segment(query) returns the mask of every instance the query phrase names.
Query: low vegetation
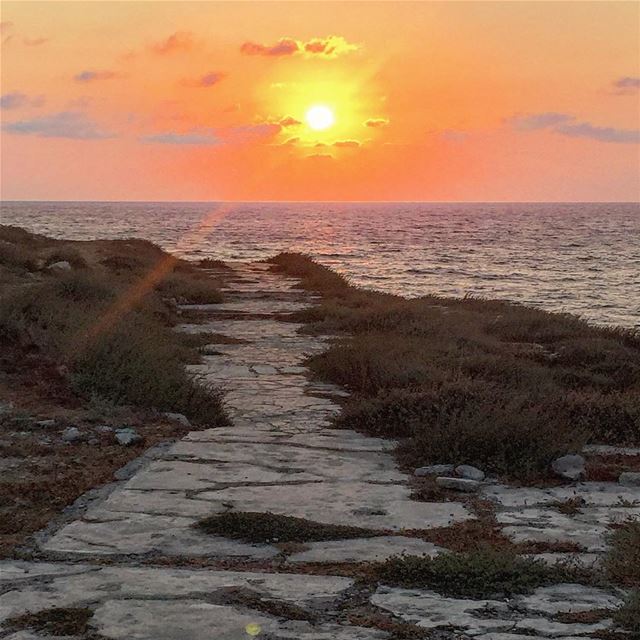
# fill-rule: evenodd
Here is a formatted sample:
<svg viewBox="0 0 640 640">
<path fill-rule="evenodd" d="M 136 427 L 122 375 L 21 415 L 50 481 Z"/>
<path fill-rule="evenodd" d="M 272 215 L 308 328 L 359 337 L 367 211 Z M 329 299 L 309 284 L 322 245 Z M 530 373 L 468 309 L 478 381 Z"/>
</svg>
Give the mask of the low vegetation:
<svg viewBox="0 0 640 640">
<path fill-rule="evenodd" d="M 507 551 L 486 548 L 466 553 L 445 553 L 432 558 L 425 556 L 397 556 L 377 565 L 372 572 L 378 581 L 384 584 L 409 588 L 423 588 L 432 589 L 445 596 L 480 599 L 510 596 L 529 593 L 539 587 L 563 581 L 566 577 L 565 570 L 558 567 L 553 567 L 537 559 L 523 557 Z"/>
<path fill-rule="evenodd" d="M 3 626 L 12 631 L 33 631 L 40 634 L 45 634 L 56 637 L 81 636 L 91 631 L 89 624 L 94 612 L 87 608 L 53 608 L 34 613 L 27 613 L 9 618 L 5 621 Z"/>
<path fill-rule="evenodd" d="M 640 520 L 631 520 L 616 528 L 615 528 L 609 539 L 609 548 L 605 560 L 605 566 L 608 577 L 614 582 L 629 587 L 640 587 Z"/>
<path fill-rule="evenodd" d="M 635 590 L 628 596 L 623 605 L 614 613 L 614 622 L 634 635 L 628 637 L 640 637 L 640 590 Z"/>
<path fill-rule="evenodd" d="M 535 481 L 548 472 L 552 459 L 579 450 L 588 442 L 627 445 L 640 444 L 640 334 L 632 329 L 593 327 L 576 317 L 499 301 L 473 298 L 447 299 L 433 296 L 411 299 L 351 287 L 347 279 L 300 254 L 280 254 L 271 260 L 273 269 L 301 279 L 301 285 L 323 295 L 322 303 L 291 317 L 306 324 L 306 331 L 341 335 L 327 351 L 309 359 L 310 368 L 322 379 L 343 385 L 353 393 L 337 420 L 337 426 L 404 440 L 398 451 L 403 462 L 409 466 L 452 462 L 476 465 L 491 473 L 523 481 Z"/>
<path fill-rule="evenodd" d="M 65 368 L 70 391 L 86 399 L 97 396 L 116 403 L 183 413 L 195 422 L 218 424 L 225 420 L 220 393 L 215 389 L 204 386 L 187 373 L 184 363 L 195 359 L 186 340 L 170 329 L 177 318 L 171 305 L 164 299 L 179 297 L 187 302 L 221 301 L 218 283 L 188 264 L 184 264 L 145 241 L 85 243 L 71 249 L 51 241 L 53 248 L 40 247 L 43 241 L 40 237 L 20 234 L 16 236 L 16 230 L 3 228 L 0 237 L 19 238 L 21 242 L 11 244 L 15 250 L 36 256 L 42 253 L 45 267 L 39 278 L 20 283 L 17 278 L 0 293 L 3 303 L 0 312 L 0 343 L 10 356 L 3 363 L 5 369 L 28 356 L 33 364 L 37 356 L 41 363 Z M 52 260 L 69 262 L 73 268 L 57 273 L 47 273 L 46 264 Z M 109 258 L 121 264 L 132 259 L 124 277 L 103 264 Z M 100 249 L 113 252 L 106 258 L 100 258 Z"/>
<path fill-rule="evenodd" d="M 114 471 L 139 455 L 143 448 L 184 434 L 186 427 L 163 417 L 163 411 L 184 414 L 195 428 L 227 424 L 221 391 L 191 376 L 184 365 L 200 361 L 202 347 L 215 339 L 214 334 L 183 334 L 173 329 L 182 319 L 176 303 L 221 301 L 219 280 L 195 265 L 175 258 L 150 242 L 139 240 L 71 242 L 51 239 L 13 227 L 0 227 L 0 454 L 7 464 L 0 475 L 0 556 L 8 553 L 84 492 L 113 478 Z M 132 446 L 121 446 L 114 435 L 117 428 L 134 427 L 139 437 Z M 72 442 L 64 440 L 65 429 L 79 432 Z"/>
<path fill-rule="evenodd" d="M 214 515 L 200 520 L 195 526 L 200 530 L 208 534 L 226 537 L 252 543 L 270 543 L 305 542 L 361 538 L 370 537 L 384 534 L 380 532 L 346 525 L 337 525 L 321 523 L 295 517 L 280 515 L 268 512 L 230 512 Z"/>
</svg>

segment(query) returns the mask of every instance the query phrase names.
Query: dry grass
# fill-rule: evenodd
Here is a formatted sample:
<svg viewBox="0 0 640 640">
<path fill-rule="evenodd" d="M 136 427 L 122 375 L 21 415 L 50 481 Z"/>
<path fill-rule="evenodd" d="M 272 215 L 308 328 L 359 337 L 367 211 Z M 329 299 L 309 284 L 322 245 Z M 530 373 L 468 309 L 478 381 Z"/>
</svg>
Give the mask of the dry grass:
<svg viewBox="0 0 640 640">
<path fill-rule="evenodd" d="M 344 278 L 298 254 L 281 254 L 273 259 L 274 269 L 302 278 L 302 285 L 323 294 L 322 304 L 294 315 L 293 319 L 307 323 L 306 331 L 343 334 L 329 350 L 308 360 L 311 368 L 320 378 L 343 385 L 354 393 L 337 421 L 338 426 L 405 440 L 399 451 L 403 463 L 414 466 L 450 462 L 475 464 L 489 472 L 524 481 L 538 480 L 555 457 L 580 450 L 587 441 L 631 446 L 640 443 L 640 336 L 637 331 L 594 327 L 569 314 L 557 314 L 500 301 L 477 299 L 447 299 L 430 296 L 411 300 L 351 287 Z"/>
<path fill-rule="evenodd" d="M 158 412 L 171 411 L 185 414 L 194 426 L 215 426 L 228 423 L 219 389 L 201 384 L 188 373 L 184 364 L 198 361 L 203 337 L 188 338 L 172 329 L 181 318 L 157 290 L 167 278 L 175 288 L 181 281 L 191 298 L 219 299 L 218 284 L 197 267 L 174 258 L 155 245 L 139 240 L 72 242 L 49 239 L 11 227 L 0 227 L 0 402 L 11 401 L 15 409 L 0 418 L 0 456 L 19 463 L 2 471 L 0 482 L 0 552 L 6 554 L 86 490 L 112 480 L 114 471 L 139 455 L 144 447 L 182 435 L 184 427 L 163 422 Z M 113 433 L 102 433 L 92 428 L 97 424 L 135 427 L 144 440 L 135 447 L 123 447 L 116 443 Z M 61 440 L 62 429 L 69 425 L 77 425 L 88 438 L 70 445 Z M 54 273 L 45 266 L 60 259 L 71 263 L 72 270 Z M 59 419 L 59 426 L 51 430 L 36 426 L 34 417 Z"/>
</svg>

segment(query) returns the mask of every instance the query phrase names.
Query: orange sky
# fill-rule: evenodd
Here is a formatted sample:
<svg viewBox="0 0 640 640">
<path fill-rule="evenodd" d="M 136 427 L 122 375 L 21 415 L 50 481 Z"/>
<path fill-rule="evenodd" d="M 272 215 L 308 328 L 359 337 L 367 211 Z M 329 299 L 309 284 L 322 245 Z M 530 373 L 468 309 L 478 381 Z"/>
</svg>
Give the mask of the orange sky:
<svg viewBox="0 0 640 640">
<path fill-rule="evenodd" d="M 1 195 L 3 199 L 157 200 L 640 200 L 640 4 L 633 2 L 193 2 L 2 2 Z M 335 125 L 315 132 L 304 118 L 309 107 L 326 104 L 334 113 Z"/>
</svg>

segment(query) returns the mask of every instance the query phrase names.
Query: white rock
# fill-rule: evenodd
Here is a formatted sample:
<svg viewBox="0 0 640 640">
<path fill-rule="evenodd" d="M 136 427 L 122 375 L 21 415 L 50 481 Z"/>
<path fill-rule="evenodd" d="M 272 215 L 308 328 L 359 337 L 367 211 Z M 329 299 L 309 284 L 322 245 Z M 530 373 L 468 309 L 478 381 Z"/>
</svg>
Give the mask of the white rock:
<svg viewBox="0 0 640 640">
<path fill-rule="evenodd" d="M 186 427 L 190 427 L 192 425 L 188 419 L 184 414 L 171 412 L 165 412 L 163 415 L 169 419 L 182 425 Z"/>
<path fill-rule="evenodd" d="M 142 438 L 134 429 L 130 428 L 116 430 L 115 438 L 119 444 L 125 446 L 129 446 L 138 442 L 142 440 Z"/>
<path fill-rule="evenodd" d="M 43 419 L 45 420 L 40 420 L 36 422 L 35 423 L 36 426 L 45 428 L 54 426 L 56 422 L 54 419 Z"/>
<path fill-rule="evenodd" d="M 574 481 L 581 479 L 585 473 L 585 460 L 582 456 L 574 454 L 569 454 L 556 459 L 552 464 L 552 468 L 555 473 L 561 477 Z"/>
<path fill-rule="evenodd" d="M 419 477 L 430 476 L 446 476 L 452 474 L 454 470 L 454 465 L 450 464 L 436 464 L 418 468 L 414 470 L 414 475 Z"/>
<path fill-rule="evenodd" d="M 83 436 L 79 429 L 75 427 L 67 427 L 63 432 L 62 436 L 62 440 L 66 442 L 75 442 L 80 440 Z"/>
<path fill-rule="evenodd" d="M 67 261 L 58 261 L 47 266 L 47 269 L 52 270 L 56 270 L 67 271 L 72 269 L 71 264 Z"/>
<path fill-rule="evenodd" d="M 481 486 L 479 481 L 469 479 L 448 477 L 436 477 L 436 484 L 441 487 L 458 491 L 470 493 L 477 491 Z"/>
<path fill-rule="evenodd" d="M 461 478 L 473 480 L 478 481 L 482 481 L 485 477 L 485 473 L 481 470 L 473 466 L 469 465 L 460 465 L 455 468 L 455 474 Z"/>
<path fill-rule="evenodd" d="M 640 472 L 623 472 L 619 477 L 618 483 L 622 485 L 629 487 L 640 487 Z"/>
</svg>

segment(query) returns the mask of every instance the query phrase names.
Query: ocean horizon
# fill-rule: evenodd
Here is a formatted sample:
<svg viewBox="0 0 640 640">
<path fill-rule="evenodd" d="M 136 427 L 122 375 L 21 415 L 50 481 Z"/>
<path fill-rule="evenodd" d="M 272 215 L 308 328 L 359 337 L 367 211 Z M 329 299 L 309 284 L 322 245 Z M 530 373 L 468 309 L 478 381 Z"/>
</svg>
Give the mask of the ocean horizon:
<svg viewBox="0 0 640 640">
<path fill-rule="evenodd" d="M 1 201 L 1 222 L 58 238 L 78 239 L 141 237 L 189 259 L 213 258 L 230 261 L 260 260 L 282 251 L 300 251 L 347 276 L 358 285 L 409 297 L 432 295 L 459 297 L 470 296 L 504 299 L 553 311 L 574 313 L 594 323 L 632 327 L 640 324 L 640 283 L 640 204 L 631 202 L 461 202 L 211 201 L 6 201 Z"/>
</svg>

